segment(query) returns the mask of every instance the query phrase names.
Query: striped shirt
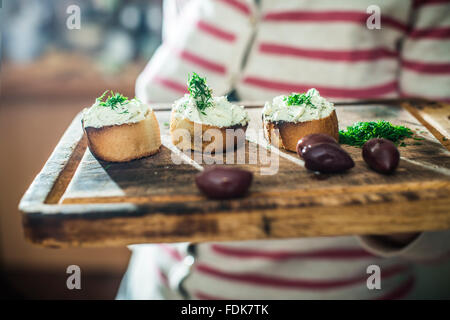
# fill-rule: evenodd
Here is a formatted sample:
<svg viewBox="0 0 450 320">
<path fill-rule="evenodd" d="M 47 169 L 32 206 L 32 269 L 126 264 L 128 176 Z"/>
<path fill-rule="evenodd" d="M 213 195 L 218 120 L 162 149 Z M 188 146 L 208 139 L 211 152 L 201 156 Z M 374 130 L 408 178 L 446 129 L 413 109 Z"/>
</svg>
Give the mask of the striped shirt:
<svg viewBox="0 0 450 320">
<path fill-rule="evenodd" d="M 450 2 L 445 0 L 399 1 L 384 0 L 376 2 L 380 12 L 380 29 L 369 29 L 367 24 L 373 14 L 370 10 L 373 0 L 283 0 L 260 0 L 258 5 L 252 0 L 180 0 L 166 2 L 172 14 L 166 13 L 163 43 L 137 80 L 136 91 L 138 97 L 150 102 L 171 102 L 186 92 L 187 75 L 194 71 L 207 76 L 209 83 L 217 95 L 223 95 L 235 89 L 242 100 L 267 100 L 280 93 L 301 92 L 313 87 L 317 88 L 323 96 L 333 99 L 387 98 L 403 96 L 417 96 L 450 102 Z"/>
<path fill-rule="evenodd" d="M 427 298 L 430 292 L 424 292 L 416 285 L 422 275 L 418 273 L 415 263 L 438 264 L 448 259 L 449 232 L 427 232 L 402 249 L 393 249 L 382 243 L 375 242 L 371 237 L 351 237 L 353 236 L 235 242 L 191 244 L 146 244 L 131 246 L 133 253 L 129 266 L 121 285 L 117 298 L 124 299 L 372 299 Z M 368 283 L 373 264 L 381 269 L 380 278 L 381 289 L 368 290 Z M 447 288 L 448 282 L 441 285 Z"/>
<path fill-rule="evenodd" d="M 384 0 L 376 2 L 381 11 L 381 29 L 368 29 L 367 20 L 373 13 L 366 11 L 374 2 L 370 0 L 260 0 L 181 0 L 165 2 L 164 42 L 136 81 L 137 97 L 150 102 L 171 102 L 186 93 L 186 75 L 194 71 L 206 76 L 216 95 L 226 94 L 234 88 L 241 100 L 269 100 L 278 94 L 317 88 L 323 96 L 333 99 L 383 98 L 405 96 L 418 96 L 450 102 L 450 2 L 439 0 L 417 1 L 398 1 Z M 406 298 L 415 294 L 417 277 L 413 262 L 438 261 L 447 257 L 449 232 L 425 232 L 404 248 L 394 249 L 370 237 L 336 237 L 218 243 L 132 246 L 133 255 L 117 298 L 154 299 L 386 299 Z M 367 267 L 378 265 L 381 271 L 381 290 L 369 290 Z"/>
</svg>

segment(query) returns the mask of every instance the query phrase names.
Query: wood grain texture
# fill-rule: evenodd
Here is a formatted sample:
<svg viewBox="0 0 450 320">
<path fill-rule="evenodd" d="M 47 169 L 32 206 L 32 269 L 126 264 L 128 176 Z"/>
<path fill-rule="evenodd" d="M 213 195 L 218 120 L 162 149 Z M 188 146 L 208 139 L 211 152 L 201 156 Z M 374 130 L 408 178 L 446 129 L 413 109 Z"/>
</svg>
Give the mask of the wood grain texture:
<svg viewBox="0 0 450 320">
<path fill-rule="evenodd" d="M 381 175 L 368 169 L 361 156 L 361 148 L 344 146 L 355 161 L 355 168 L 344 174 L 318 175 L 303 168 L 303 162 L 293 152 L 277 150 L 252 134 L 262 127 L 260 109 L 255 106 L 249 109 L 251 120 L 247 133 L 249 141 L 227 158 L 225 154 L 203 155 L 197 152 L 174 153 L 170 141 L 168 123 L 171 112 L 162 107 L 156 113 L 161 129 L 163 145 L 160 154 L 127 163 L 111 163 L 99 161 L 93 157 L 80 133 L 81 126 L 73 123 L 64 136 L 55 151 L 22 200 L 20 208 L 24 214 L 25 234 L 32 242 L 47 246 L 118 246 L 135 243 L 156 242 L 239 240 L 363 234 L 380 234 L 415 231 L 450 229 L 450 152 L 439 143 L 435 133 L 428 129 L 430 124 L 414 117 L 407 110 L 416 107 L 412 104 L 402 107 L 396 101 L 386 105 L 381 102 L 369 104 L 339 105 L 337 111 L 341 129 L 358 121 L 382 119 L 407 126 L 425 140 L 406 140 L 407 147 L 400 147 L 401 159 L 399 168 L 394 175 Z M 202 169 L 215 161 L 251 170 L 255 176 L 249 195 L 244 198 L 224 201 L 206 199 L 197 189 L 193 177 Z M 245 164 L 235 164 L 240 159 L 244 159 Z"/>
</svg>

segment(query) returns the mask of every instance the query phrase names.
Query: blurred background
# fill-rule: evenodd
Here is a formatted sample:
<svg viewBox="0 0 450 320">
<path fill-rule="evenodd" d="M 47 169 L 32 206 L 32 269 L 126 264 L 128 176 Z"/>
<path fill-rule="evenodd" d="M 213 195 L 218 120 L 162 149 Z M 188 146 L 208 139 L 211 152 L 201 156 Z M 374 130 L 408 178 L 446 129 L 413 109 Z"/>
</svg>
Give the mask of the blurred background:
<svg viewBox="0 0 450 320">
<path fill-rule="evenodd" d="M 114 298 L 129 259 L 128 248 L 90 249 L 55 249 L 39 248 L 25 241 L 21 225 L 21 215 L 17 208 L 21 197 L 48 157 L 71 120 L 82 108 L 90 106 L 95 98 L 108 88 L 122 92 L 125 96 L 134 96 L 135 79 L 161 41 L 162 0 L 134 0 L 130 1 L 108 0 L 32 0 L 4 0 L 0 2 L 1 50 L 0 150 L 2 155 L 0 159 L 0 261 L 1 265 L 0 294 L 4 297 L 73 299 L 71 298 L 108 299 Z M 80 265 L 82 274 L 82 290 L 66 290 L 66 267 L 73 264 Z M 80 6 L 82 29 L 68 29 L 65 22 L 72 12 L 67 13 L 67 8 L 72 5 Z"/>
</svg>

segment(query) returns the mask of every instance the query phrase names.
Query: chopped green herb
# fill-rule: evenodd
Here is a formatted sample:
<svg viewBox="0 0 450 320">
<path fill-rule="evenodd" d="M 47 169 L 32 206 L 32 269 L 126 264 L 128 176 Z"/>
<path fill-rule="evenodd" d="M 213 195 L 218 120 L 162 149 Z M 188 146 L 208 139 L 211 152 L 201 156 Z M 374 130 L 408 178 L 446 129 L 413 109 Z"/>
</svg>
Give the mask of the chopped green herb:
<svg viewBox="0 0 450 320">
<path fill-rule="evenodd" d="M 169 126 L 169 122 L 164 122 L 164 124 L 163 122 L 164 126 L 168 128 Z"/>
<path fill-rule="evenodd" d="M 373 138 L 384 138 L 390 140 L 396 144 L 405 138 L 412 137 L 414 131 L 404 126 L 400 126 L 392 125 L 390 122 L 383 120 L 378 121 L 362 122 L 358 122 L 351 126 L 347 127 L 347 130 L 339 130 L 339 142 L 342 144 L 346 144 L 360 147 L 367 141 Z M 404 146 L 407 144 L 401 143 L 400 146 Z"/>
<path fill-rule="evenodd" d="M 122 104 L 126 102 L 128 102 L 128 97 L 126 97 L 119 93 L 115 93 L 111 90 L 109 95 L 110 96 L 106 98 L 106 101 L 103 101 L 107 95 L 108 91 L 107 89 L 101 96 L 96 99 L 99 103 L 98 102 L 98 106 L 109 107 L 114 110 L 117 106 L 118 104 Z M 129 112 L 124 112 L 127 113 Z"/>
<path fill-rule="evenodd" d="M 421 137 L 413 137 L 414 140 L 425 140 L 425 138 Z"/>
<path fill-rule="evenodd" d="M 212 106 L 212 89 L 210 89 L 206 83 L 206 79 L 201 77 L 194 72 L 192 76 L 193 77 L 189 77 L 188 84 L 188 89 L 191 97 L 196 101 L 196 105 L 198 109 L 202 111 L 206 108 Z"/>
<path fill-rule="evenodd" d="M 296 93 L 292 93 L 291 95 L 284 97 L 283 101 L 284 100 L 288 106 L 296 105 L 300 105 L 305 104 L 315 108 L 311 101 L 311 96 L 306 93 L 302 93 L 300 94 Z"/>
<path fill-rule="evenodd" d="M 448 139 L 449 138 L 443 137 L 443 141 L 447 141 Z"/>
</svg>

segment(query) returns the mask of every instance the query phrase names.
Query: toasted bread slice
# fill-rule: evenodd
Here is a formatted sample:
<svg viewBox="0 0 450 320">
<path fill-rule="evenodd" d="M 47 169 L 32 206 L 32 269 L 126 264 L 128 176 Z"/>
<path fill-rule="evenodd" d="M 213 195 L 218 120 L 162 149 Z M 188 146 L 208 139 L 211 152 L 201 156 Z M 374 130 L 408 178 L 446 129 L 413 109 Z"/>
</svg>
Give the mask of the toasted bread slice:
<svg viewBox="0 0 450 320">
<path fill-rule="evenodd" d="M 186 118 L 180 118 L 174 117 L 174 111 L 172 114 L 170 125 L 170 131 L 172 142 L 176 147 L 182 150 L 193 150 L 202 152 L 207 148 L 209 151 L 214 152 L 230 150 L 245 143 L 245 132 L 247 128 L 247 125 L 237 125 L 226 127 L 218 127 L 194 122 Z M 227 140 L 227 131 L 229 137 Z"/>
<path fill-rule="evenodd" d="M 264 121 L 264 133 L 267 140 L 273 145 L 291 151 L 296 152 L 296 146 L 299 139 L 309 134 L 320 133 L 328 134 L 338 140 L 339 136 L 338 121 L 335 109 L 327 117 L 298 123 L 281 121 L 278 122 Z"/>
<path fill-rule="evenodd" d="M 161 144 L 160 131 L 158 123 L 153 110 L 149 110 L 144 120 L 139 122 L 119 125 L 107 126 L 99 128 L 89 127 L 83 127 L 88 139 L 88 146 L 95 157 L 105 161 L 116 162 L 124 162 L 152 155 L 159 151 Z"/>
</svg>

